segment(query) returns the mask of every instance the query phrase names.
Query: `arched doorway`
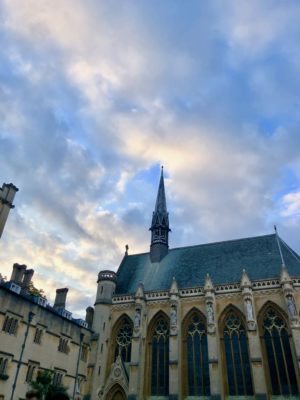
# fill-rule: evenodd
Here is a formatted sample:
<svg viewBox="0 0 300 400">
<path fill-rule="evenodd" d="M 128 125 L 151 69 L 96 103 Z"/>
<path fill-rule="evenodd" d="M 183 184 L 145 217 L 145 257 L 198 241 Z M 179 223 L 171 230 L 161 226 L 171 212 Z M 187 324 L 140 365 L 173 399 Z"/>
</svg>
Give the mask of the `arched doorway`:
<svg viewBox="0 0 300 400">
<path fill-rule="evenodd" d="M 112 387 L 106 397 L 106 400 L 126 400 L 127 397 L 126 396 L 125 392 L 121 386 L 117 384 L 116 385 Z"/>
</svg>

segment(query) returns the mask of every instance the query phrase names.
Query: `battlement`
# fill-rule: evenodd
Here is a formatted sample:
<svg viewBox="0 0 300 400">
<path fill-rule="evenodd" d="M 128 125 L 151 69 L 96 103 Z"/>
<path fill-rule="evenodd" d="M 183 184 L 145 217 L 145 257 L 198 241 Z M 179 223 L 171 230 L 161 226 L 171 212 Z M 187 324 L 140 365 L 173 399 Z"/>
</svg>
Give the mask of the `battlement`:
<svg viewBox="0 0 300 400">
<path fill-rule="evenodd" d="M 115 272 L 108 270 L 102 270 L 104 271 L 100 271 L 98 275 L 98 279 L 97 283 L 101 281 L 108 280 L 116 283 L 117 281 L 117 276 Z"/>
</svg>

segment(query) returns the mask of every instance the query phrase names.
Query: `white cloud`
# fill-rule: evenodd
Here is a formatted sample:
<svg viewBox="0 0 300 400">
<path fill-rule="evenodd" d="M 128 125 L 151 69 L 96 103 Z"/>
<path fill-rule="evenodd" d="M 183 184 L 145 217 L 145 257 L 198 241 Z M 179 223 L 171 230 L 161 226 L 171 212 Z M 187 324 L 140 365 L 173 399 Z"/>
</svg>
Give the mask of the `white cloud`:
<svg viewBox="0 0 300 400">
<path fill-rule="evenodd" d="M 283 196 L 283 208 L 282 213 L 281 213 L 283 217 L 300 217 L 300 191 L 295 192 L 289 193 Z"/>
</svg>

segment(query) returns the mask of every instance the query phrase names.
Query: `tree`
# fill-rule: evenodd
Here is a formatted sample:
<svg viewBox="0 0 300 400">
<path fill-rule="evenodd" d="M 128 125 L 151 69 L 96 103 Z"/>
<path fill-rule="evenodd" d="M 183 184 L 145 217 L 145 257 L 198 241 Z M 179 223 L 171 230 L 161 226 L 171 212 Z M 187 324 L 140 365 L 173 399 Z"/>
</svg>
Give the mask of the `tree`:
<svg viewBox="0 0 300 400">
<path fill-rule="evenodd" d="M 54 371 L 50 370 L 46 370 L 42 371 L 39 371 L 36 380 L 31 382 L 30 384 L 33 390 L 37 392 L 42 400 L 50 400 L 53 394 L 57 392 L 64 393 L 66 393 L 67 389 L 65 386 L 59 385 L 54 385 L 53 383 Z"/>
<path fill-rule="evenodd" d="M 27 289 L 28 293 L 35 296 L 39 296 L 43 298 L 46 298 L 45 294 L 43 289 L 37 289 L 32 282 L 30 282 L 28 287 Z"/>
</svg>

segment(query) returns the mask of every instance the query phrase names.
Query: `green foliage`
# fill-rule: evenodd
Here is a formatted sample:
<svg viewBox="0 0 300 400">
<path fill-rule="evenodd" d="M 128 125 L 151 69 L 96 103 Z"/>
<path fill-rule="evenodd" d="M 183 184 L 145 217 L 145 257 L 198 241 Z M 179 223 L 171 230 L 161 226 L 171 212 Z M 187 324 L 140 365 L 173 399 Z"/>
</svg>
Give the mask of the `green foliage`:
<svg viewBox="0 0 300 400">
<path fill-rule="evenodd" d="M 30 385 L 34 391 L 38 392 L 40 398 L 46 400 L 50 400 L 53 394 L 57 392 L 64 393 L 66 393 L 67 389 L 67 388 L 61 385 L 59 386 L 55 386 L 53 385 L 53 381 L 54 371 L 48 370 L 43 370 L 45 371 L 40 371 L 37 376 L 36 380 L 31 382 Z"/>
<path fill-rule="evenodd" d="M 46 298 L 45 294 L 43 289 L 38 289 L 34 286 L 32 282 L 30 282 L 28 287 L 27 289 L 28 293 L 34 296 L 39 296 L 43 298 Z"/>
</svg>

